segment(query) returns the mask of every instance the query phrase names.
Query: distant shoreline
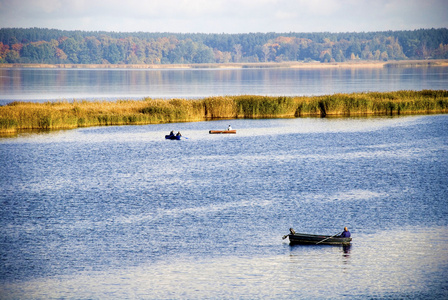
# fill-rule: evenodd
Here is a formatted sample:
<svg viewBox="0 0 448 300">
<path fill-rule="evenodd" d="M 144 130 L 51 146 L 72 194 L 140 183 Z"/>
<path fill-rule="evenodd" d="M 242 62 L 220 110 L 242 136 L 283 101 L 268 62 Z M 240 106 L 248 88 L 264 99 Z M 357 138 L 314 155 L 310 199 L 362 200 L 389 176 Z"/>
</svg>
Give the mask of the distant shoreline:
<svg viewBox="0 0 448 300">
<path fill-rule="evenodd" d="M 17 68 L 37 68 L 60 69 L 240 69 L 263 68 L 286 68 L 309 69 L 347 68 L 373 68 L 396 67 L 421 67 L 448 66 L 448 60 L 416 60 L 384 61 L 360 61 L 335 62 L 331 63 L 311 62 L 300 62 L 258 63 L 221 63 L 199 64 L 110 64 L 19 64 L 14 63 L 0 64 L 0 68 L 4 69 Z"/>
</svg>

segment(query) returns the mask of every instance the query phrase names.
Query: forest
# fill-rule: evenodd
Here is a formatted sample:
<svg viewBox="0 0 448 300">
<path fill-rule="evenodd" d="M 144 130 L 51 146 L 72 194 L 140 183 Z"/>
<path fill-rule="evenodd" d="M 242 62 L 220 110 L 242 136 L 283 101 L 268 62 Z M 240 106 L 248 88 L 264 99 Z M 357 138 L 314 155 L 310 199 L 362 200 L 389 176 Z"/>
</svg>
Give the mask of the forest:
<svg viewBox="0 0 448 300">
<path fill-rule="evenodd" d="M 315 33 L 254 33 L 232 34 L 124 32 L 78 31 L 68 31 L 40 28 L 0 28 L 0 64 L 12 63 L 59 64 L 176 64 L 278 62 L 298 61 L 303 62 L 338 62 L 364 60 L 374 61 L 436 59 L 448 59 L 448 28 L 402 31 L 331 33 L 327 32 Z"/>
</svg>

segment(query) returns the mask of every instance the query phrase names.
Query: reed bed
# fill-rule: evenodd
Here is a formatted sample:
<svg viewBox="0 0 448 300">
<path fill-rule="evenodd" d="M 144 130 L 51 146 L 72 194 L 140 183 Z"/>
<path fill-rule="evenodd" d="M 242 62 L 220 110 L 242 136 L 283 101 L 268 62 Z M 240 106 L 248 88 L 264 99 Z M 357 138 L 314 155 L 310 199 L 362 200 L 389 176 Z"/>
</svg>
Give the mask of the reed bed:
<svg viewBox="0 0 448 300">
<path fill-rule="evenodd" d="M 254 118 L 277 118 L 315 116 L 319 117 L 338 116 L 386 115 L 412 114 L 448 113 L 448 90 L 424 90 L 416 91 L 375 92 L 330 95 L 306 97 L 274 97 L 249 95 L 218 97 L 210 97 L 202 99 L 175 99 L 167 100 L 146 98 L 141 100 L 95 101 L 67 101 L 39 103 L 27 102 L 13 102 L 0 107 L 0 133 L 11 133 L 27 129 L 63 129 L 94 126 L 142 124 L 153 124 L 175 122 L 189 122 L 219 119 Z"/>
</svg>

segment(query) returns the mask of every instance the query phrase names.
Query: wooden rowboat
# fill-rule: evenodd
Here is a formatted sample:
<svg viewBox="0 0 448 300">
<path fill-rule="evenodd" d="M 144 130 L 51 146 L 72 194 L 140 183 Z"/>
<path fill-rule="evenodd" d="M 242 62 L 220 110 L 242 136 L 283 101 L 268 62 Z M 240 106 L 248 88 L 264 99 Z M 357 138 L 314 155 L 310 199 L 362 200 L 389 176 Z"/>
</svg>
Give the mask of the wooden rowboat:
<svg viewBox="0 0 448 300">
<path fill-rule="evenodd" d="M 348 238 L 336 236 L 320 235 L 306 234 L 300 233 L 296 233 L 293 231 L 289 234 L 284 236 L 283 239 L 288 237 L 291 245 L 298 244 L 316 244 L 339 245 L 349 245 L 352 240 L 351 236 Z"/>
<path fill-rule="evenodd" d="M 210 129 L 209 134 L 236 134 L 236 130 L 211 130 Z"/>
</svg>

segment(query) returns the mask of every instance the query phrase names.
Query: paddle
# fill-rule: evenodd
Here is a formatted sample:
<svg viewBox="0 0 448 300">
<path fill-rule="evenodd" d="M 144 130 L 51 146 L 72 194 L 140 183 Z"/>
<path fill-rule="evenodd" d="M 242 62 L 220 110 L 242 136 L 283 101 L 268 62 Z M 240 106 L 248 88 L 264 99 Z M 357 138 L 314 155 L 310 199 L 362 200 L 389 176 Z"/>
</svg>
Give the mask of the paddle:
<svg viewBox="0 0 448 300">
<path fill-rule="evenodd" d="M 334 235 L 326 238 L 316 243 L 316 245 L 329 239 L 336 236 L 341 234 L 342 233 L 338 233 Z"/>
<path fill-rule="evenodd" d="M 182 138 L 189 139 L 188 137 L 182 136 Z"/>
</svg>

